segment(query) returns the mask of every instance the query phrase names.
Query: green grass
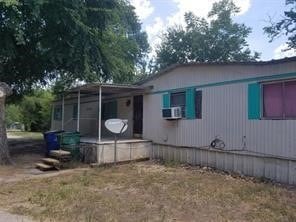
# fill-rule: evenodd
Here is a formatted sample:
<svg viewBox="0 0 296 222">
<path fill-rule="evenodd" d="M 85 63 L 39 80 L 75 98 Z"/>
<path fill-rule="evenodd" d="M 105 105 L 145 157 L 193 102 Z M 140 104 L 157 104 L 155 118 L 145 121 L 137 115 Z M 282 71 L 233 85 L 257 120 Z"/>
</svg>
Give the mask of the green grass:
<svg viewBox="0 0 296 222">
<path fill-rule="evenodd" d="M 8 137 L 13 136 L 13 137 L 17 137 L 27 139 L 42 140 L 43 138 L 43 134 L 40 132 L 31 132 L 15 131 L 9 131 L 11 132 L 7 132 Z"/>
<path fill-rule="evenodd" d="M 36 220 L 62 221 L 182 221 L 296 221 L 296 190 L 290 190 L 270 184 L 257 183 L 213 172 L 206 171 L 196 168 L 186 169 L 173 163 L 173 167 L 149 163 L 138 163 L 106 168 L 90 169 L 52 178 L 31 180 L 10 184 L 0 185 L 0 207 L 5 208 L 14 213 L 33 216 Z"/>
</svg>

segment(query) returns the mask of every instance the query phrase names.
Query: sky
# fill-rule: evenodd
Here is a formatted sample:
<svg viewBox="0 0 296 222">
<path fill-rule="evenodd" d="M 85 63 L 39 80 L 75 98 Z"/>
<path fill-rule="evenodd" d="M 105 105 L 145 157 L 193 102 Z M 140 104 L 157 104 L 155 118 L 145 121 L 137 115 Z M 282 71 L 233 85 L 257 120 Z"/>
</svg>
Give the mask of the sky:
<svg viewBox="0 0 296 222">
<path fill-rule="evenodd" d="M 267 35 L 263 31 L 263 27 L 268 26 L 270 18 L 274 21 L 278 21 L 281 17 L 286 9 L 285 0 L 233 0 L 237 6 L 241 9 L 240 13 L 233 17 L 235 22 L 242 23 L 252 28 L 252 32 L 247 39 L 251 50 L 261 53 L 260 60 L 266 60 L 277 59 L 287 57 L 296 56 L 295 50 L 283 51 L 286 47 L 286 37 L 281 37 L 270 43 Z M 142 24 L 142 28 L 148 33 L 148 40 L 152 48 L 151 56 L 155 55 L 155 49 L 161 42 L 160 36 L 167 28 L 176 25 L 184 25 L 184 12 L 192 11 L 196 16 L 205 17 L 211 9 L 213 3 L 219 0 L 130 0 L 131 4 L 135 7 L 135 10 Z"/>
</svg>

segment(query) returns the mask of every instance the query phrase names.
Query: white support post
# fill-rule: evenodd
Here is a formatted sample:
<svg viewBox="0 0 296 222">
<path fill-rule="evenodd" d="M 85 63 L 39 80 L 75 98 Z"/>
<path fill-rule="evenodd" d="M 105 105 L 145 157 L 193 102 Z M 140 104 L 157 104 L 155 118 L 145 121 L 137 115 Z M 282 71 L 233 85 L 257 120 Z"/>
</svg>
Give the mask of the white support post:
<svg viewBox="0 0 296 222">
<path fill-rule="evenodd" d="M 76 129 L 78 133 L 80 130 L 80 90 L 79 88 L 78 94 L 77 109 L 77 129 Z"/>
<path fill-rule="evenodd" d="M 64 93 L 62 96 L 62 124 L 61 122 L 62 126 L 62 130 L 64 130 L 64 112 L 65 114 L 64 110 L 65 112 L 64 105 Z"/>
<path fill-rule="evenodd" d="M 55 129 L 55 127 L 54 120 L 55 122 L 54 116 L 55 104 L 52 104 L 52 108 L 51 121 L 51 131 Z"/>
<path fill-rule="evenodd" d="M 98 141 L 100 144 L 101 140 L 101 120 L 102 114 L 101 116 L 102 106 L 102 89 L 100 85 L 99 87 L 99 114 L 98 129 Z"/>
</svg>

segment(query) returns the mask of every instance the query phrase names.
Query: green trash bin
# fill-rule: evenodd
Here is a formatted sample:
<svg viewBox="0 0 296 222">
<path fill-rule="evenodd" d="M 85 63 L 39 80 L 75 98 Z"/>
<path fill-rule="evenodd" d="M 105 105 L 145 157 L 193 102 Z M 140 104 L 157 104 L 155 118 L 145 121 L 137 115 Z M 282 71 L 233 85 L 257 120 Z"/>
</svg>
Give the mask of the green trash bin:
<svg viewBox="0 0 296 222">
<path fill-rule="evenodd" d="M 80 159 L 80 148 L 79 144 L 74 144 L 70 145 L 62 145 L 61 148 L 66 151 L 70 152 L 73 159 L 78 160 Z"/>
<path fill-rule="evenodd" d="M 72 157 L 77 160 L 80 158 L 80 133 L 76 132 L 64 132 L 59 134 L 58 135 L 58 139 L 61 149 L 65 150 L 70 152 Z"/>
<path fill-rule="evenodd" d="M 58 140 L 60 145 L 75 145 L 80 143 L 80 133 L 76 132 L 65 132 L 58 134 Z"/>
</svg>

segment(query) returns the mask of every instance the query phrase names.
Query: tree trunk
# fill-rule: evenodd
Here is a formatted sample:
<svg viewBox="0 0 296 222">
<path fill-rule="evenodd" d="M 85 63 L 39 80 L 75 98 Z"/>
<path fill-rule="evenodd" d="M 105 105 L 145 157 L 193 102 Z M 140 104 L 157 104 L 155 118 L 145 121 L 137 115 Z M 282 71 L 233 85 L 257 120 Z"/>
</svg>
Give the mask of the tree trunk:
<svg viewBox="0 0 296 222">
<path fill-rule="evenodd" d="M 9 164 L 11 163 L 8 146 L 7 139 L 6 129 L 5 118 L 5 102 L 6 96 L 10 95 L 11 93 L 11 89 L 4 83 L 0 82 L 0 165 Z"/>
</svg>

